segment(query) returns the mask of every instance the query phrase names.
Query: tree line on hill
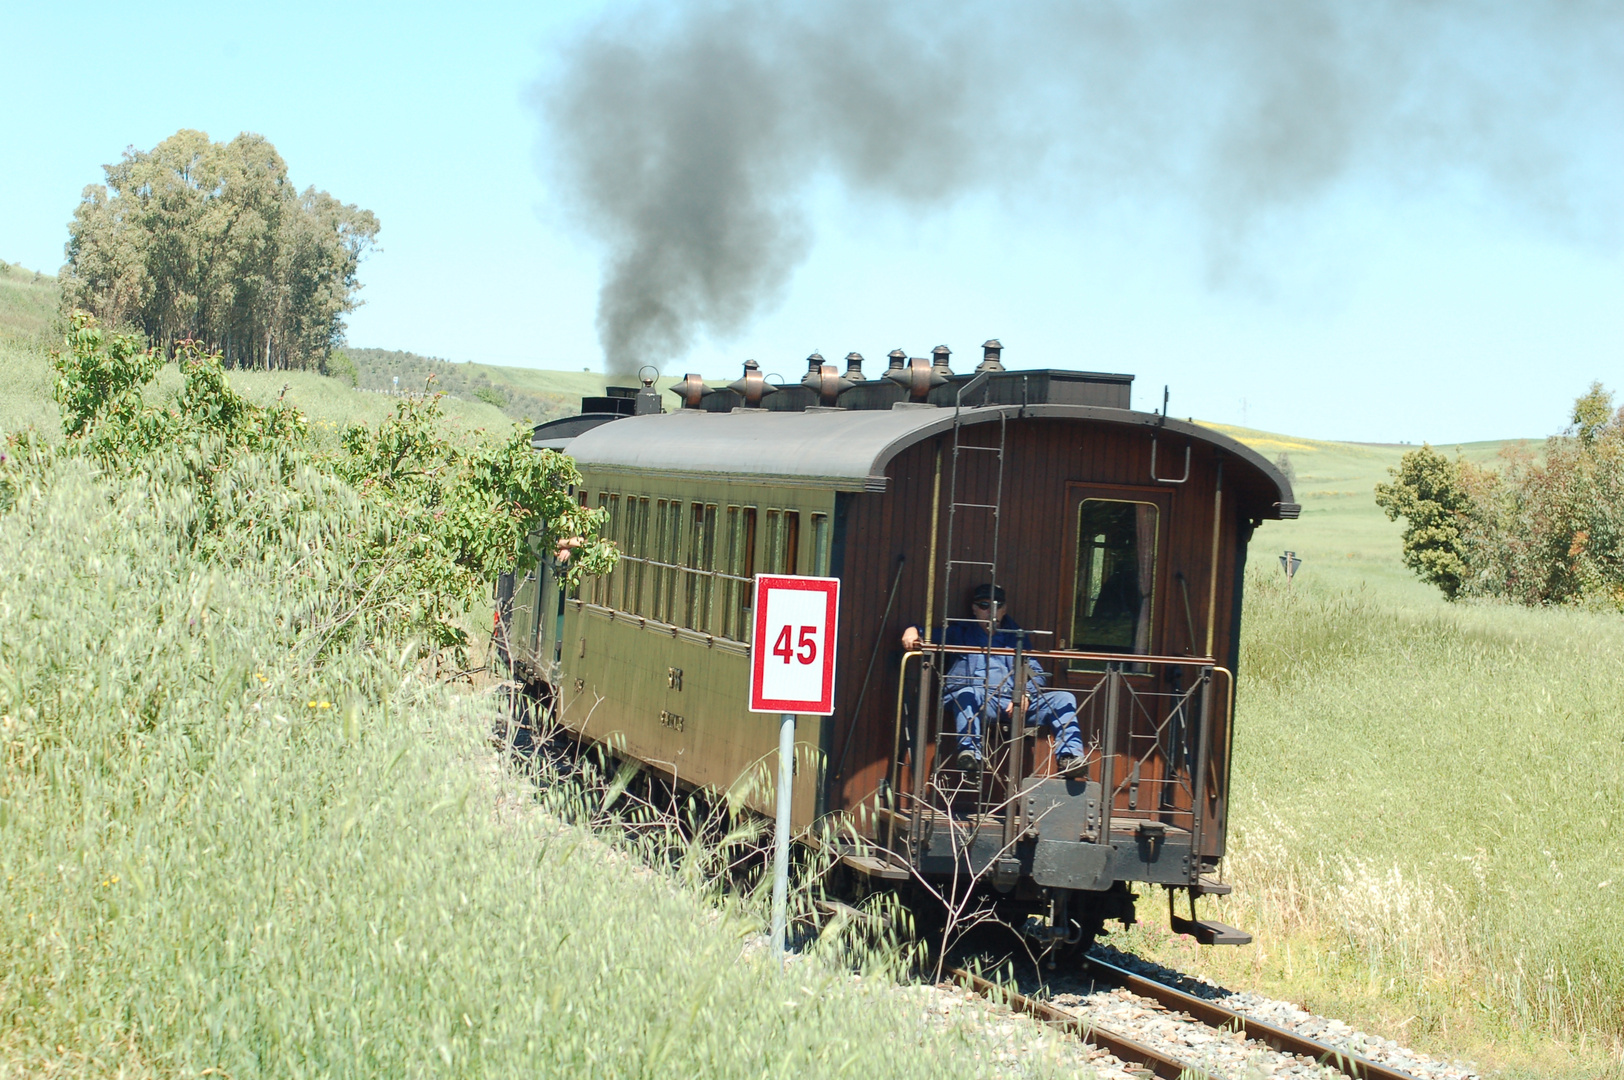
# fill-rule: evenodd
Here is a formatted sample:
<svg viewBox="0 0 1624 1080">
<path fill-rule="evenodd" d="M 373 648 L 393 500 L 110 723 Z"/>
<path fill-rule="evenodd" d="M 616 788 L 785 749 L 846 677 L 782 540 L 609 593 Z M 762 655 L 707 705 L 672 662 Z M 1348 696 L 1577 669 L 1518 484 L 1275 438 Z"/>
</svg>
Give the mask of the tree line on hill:
<svg viewBox="0 0 1624 1080">
<path fill-rule="evenodd" d="M 61 274 L 64 312 L 83 309 L 107 325 L 135 329 L 168 355 L 180 341 L 197 340 L 218 351 L 227 365 L 244 368 L 322 369 L 343 338 L 343 316 L 359 306 L 357 269 L 380 229 L 374 214 L 312 187 L 299 191 L 290 180 L 285 162 L 266 138 L 246 132 L 225 143 L 211 142 L 204 132 L 183 129 L 148 151 L 127 150 L 120 162 L 104 166 L 106 183 L 87 186 L 70 224 L 66 263 Z"/>
<path fill-rule="evenodd" d="M 1570 605 L 1624 612 L 1624 408 L 1614 412 L 1611 395 L 1598 381 L 1574 403 L 1570 427 L 1546 441 L 1542 459 L 1521 446 L 1506 451 L 1503 468 L 1481 468 L 1458 456 L 1452 460 L 1426 445 L 1405 454 L 1390 483 L 1377 485 L 1376 500 L 1392 520 L 1404 517 L 1403 551 L 1406 564 L 1424 580 L 1439 587 L 1447 598 L 1490 597 L 1532 605 Z"/>
</svg>

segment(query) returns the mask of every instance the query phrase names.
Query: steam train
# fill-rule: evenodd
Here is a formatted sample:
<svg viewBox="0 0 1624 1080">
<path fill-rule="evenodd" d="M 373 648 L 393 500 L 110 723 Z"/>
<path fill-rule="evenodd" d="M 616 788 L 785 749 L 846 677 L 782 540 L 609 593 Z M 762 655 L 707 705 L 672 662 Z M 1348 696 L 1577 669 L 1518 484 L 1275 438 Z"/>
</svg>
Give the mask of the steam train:
<svg viewBox="0 0 1624 1080">
<path fill-rule="evenodd" d="M 570 454 L 580 469 L 579 500 L 608 511 L 607 535 L 623 553 L 613 572 L 563 591 L 551 564 L 499 587 L 512 672 L 572 731 L 683 785 L 724 791 L 777 755 L 776 719 L 747 711 L 754 575 L 770 572 L 841 579 L 835 714 L 797 717 L 793 825 L 801 842 L 822 846 L 862 888 L 925 887 L 941 896 L 977 888 L 1051 945 L 1092 939 L 1106 919 L 1134 920 L 1132 882 L 1166 886 L 1174 929 L 1207 944 L 1245 944 L 1247 933 L 1195 915 L 1196 897 L 1230 891 L 1218 872 L 1225 852 L 1238 645 L 1247 543 L 1261 522 L 1298 516 L 1288 480 L 1257 453 L 1211 429 L 1130 408 L 1133 376 L 1065 370 L 1005 370 L 1000 342 L 990 340 L 974 373 L 953 373 L 945 345 L 927 359 L 894 352 L 883 375 L 866 378 L 855 352 L 843 372 L 814 352 L 801 382 L 777 386 L 752 363 L 725 389 L 691 375 L 671 388 L 681 406 L 667 413 L 651 383 L 584 400 L 582 414 L 536 426 L 532 446 Z M 981 761 L 965 769 L 942 703 L 942 676 L 963 652 L 998 653 L 1042 669 L 1050 687 L 1074 695 L 1086 755 L 1061 776 L 1050 737 L 1025 719 L 1023 700 L 985 724 Z M 978 584 L 1000 587 L 1023 630 L 1012 649 L 901 643 L 904 630 L 970 619 L 968 596 Z M 745 797 L 770 816 L 772 791 L 766 787 Z M 1188 918 L 1177 914 L 1176 891 L 1188 894 Z"/>
</svg>

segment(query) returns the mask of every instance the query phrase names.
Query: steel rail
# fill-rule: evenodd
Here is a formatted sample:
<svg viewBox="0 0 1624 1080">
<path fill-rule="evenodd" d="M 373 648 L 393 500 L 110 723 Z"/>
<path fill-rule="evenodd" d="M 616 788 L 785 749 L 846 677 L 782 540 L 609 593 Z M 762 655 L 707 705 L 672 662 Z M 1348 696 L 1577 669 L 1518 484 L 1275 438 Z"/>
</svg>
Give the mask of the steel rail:
<svg viewBox="0 0 1624 1080">
<path fill-rule="evenodd" d="M 1135 994 L 1152 1000 L 1172 1011 L 1182 1012 L 1207 1025 L 1241 1031 L 1248 1039 L 1260 1042 L 1279 1052 L 1304 1056 L 1336 1069 L 1357 1080 L 1416 1080 L 1411 1074 L 1365 1059 L 1286 1029 L 1256 1019 L 1177 989 L 1132 973 L 1116 965 L 1089 956 L 1084 959 L 1084 968 L 1090 974 L 1114 983 Z"/>
<path fill-rule="evenodd" d="M 1143 977 L 1091 956 L 1084 959 L 1084 971 L 1097 979 L 1113 984 L 1213 1028 L 1239 1031 L 1248 1039 L 1262 1043 L 1277 1052 L 1302 1056 L 1335 1069 L 1356 1080 L 1417 1080 L 1413 1075 L 1369 1060 Z M 1099 1027 L 1074 1014 L 1047 1003 L 1020 994 L 961 969 L 953 969 L 952 976 L 982 996 L 1005 1000 L 1011 1008 L 1051 1023 L 1093 1045 L 1100 1046 L 1124 1061 L 1138 1062 L 1162 1077 L 1175 1078 L 1185 1075 L 1206 1075 L 1200 1070 L 1120 1034 Z"/>
<path fill-rule="evenodd" d="M 1078 1038 L 1083 1042 L 1105 1049 L 1123 1061 L 1138 1064 L 1150 1069 L 1156 1076 L 1173 1080 L 1210 1075 L 1125 1036 L 1100 1027 L 1055 1006 L 1008 989 L 963 969 L 954 969 L 949 973 L 963 985 L 986 998 L 1003 1001 L 1012 1009 L 1029 1015 Z"/>
</svg>

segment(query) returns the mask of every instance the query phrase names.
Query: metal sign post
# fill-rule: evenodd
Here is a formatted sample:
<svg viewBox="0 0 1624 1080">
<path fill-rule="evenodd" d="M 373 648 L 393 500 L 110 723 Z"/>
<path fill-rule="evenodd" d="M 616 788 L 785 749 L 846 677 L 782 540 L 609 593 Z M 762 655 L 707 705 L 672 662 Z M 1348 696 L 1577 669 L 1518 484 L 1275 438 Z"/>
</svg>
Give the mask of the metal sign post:
<svg viewBox="0 0 1624 1080">
<path fill-rule="evenodd" d="M 784 713 L 781 718 L 779 741 L 779 763 L 776 794 L 776 822 L 774 838 L 774 867 L 771 932 L 774 950 L 782 963 L 786 947 L 787 925 L 787 893 L 794 761 L 795 713 Z"/>
<path fill-rule="evenodd" d="M 1294 551 L 1288 550 L 1279 558 L 1282 568 L 1287 578 L 1289 590 L 1302 561 Z"/>
<path fill-rule="evenodd" d="M 832 715 L 838 616 L 839 579 L 759 574 L 755 582 L 755 620 L 751 654 L 750 711 L 781 715 L 776 806 L 772 924 L 773 948 L 782 961 L 786 945 L 789 850 L 794 770 L 795 715 Z"/>
</svg>

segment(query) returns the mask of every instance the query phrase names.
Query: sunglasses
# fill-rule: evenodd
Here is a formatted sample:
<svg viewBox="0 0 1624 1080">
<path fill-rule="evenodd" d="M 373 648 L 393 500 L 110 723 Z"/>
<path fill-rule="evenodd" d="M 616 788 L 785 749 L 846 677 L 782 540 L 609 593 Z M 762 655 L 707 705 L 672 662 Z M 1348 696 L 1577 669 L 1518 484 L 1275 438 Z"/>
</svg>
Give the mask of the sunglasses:
<svg viewBox="0 0 1624 1080">
<path fill-rule="evenodd" d="M 1001 607 L 1006 606 L 1001 602 L 995 603 L 991 601 L 975 601 L 973 604 L 973 610 L 989 610 L 995 606 Z"/>
</svg>

